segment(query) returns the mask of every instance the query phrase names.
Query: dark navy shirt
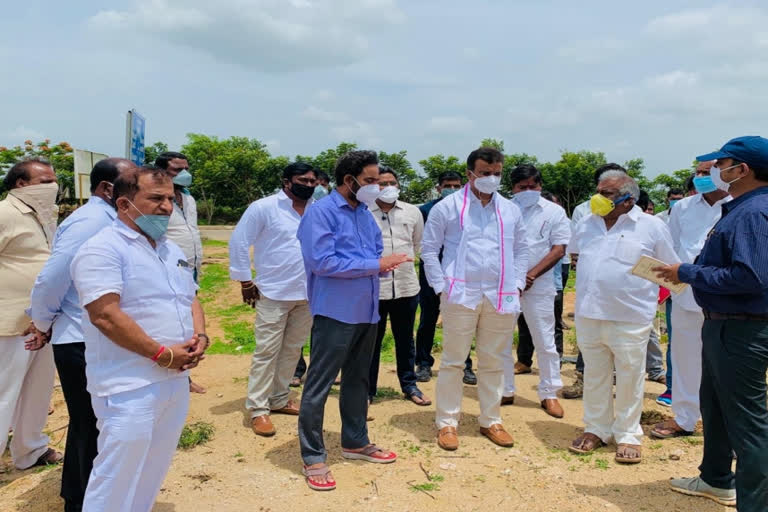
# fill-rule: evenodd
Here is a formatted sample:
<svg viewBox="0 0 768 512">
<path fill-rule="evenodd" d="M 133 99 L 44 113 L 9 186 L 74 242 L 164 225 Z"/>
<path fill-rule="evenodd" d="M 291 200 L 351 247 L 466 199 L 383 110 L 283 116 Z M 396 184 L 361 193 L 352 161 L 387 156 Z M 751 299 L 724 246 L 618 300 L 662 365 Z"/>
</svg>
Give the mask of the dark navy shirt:
<svg viewBox="0 0 768 512">
<path fill-rule="evenodd" d="M 768 186 L 763 186 L 722 205 L 723 213 L 721 219 L 712 230 L 695 264 L 683 264 L 679 269 L 680 281 L 691 284 L 696 301 L 705 311 L 729 314 L 768 314 Z"/>
</svg>

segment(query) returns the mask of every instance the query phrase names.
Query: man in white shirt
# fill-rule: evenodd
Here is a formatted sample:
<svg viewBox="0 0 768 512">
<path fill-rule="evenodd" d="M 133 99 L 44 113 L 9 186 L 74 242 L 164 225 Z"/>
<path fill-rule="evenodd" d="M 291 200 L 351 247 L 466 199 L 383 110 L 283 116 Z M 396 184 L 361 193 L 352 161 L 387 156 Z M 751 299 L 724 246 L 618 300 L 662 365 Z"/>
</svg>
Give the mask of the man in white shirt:
<svg viewBox="0 0 768 512">
<path fill-rule="evenodd" d="M 402 391 L 407 399 L 421 406 L 431 405 L 431 401 L 417 386 L 417 380 L 415 370 L 415 348 L 413 336 L 416 312 L 419 304 L 419 283 L 414 264 L 410 263 L 401 266 L 391 272 L 380 277 L 379 312 L 380 317 L 369 377 L 369 402 L 373 402 L 376 395 L 381 346 L 389 320 L 394 338 L 398 380 Z M 377 200 L 368 207 L 381 230 L 383 245 L 383 256 L 400 253 L 405 253 L 412 259 L 420 252 L 423 230 L 423 220 L 420 210 L 415 206 L 398 200 L 400 190 L 397 175 L 389 166 L 379 164 L 379 184 L 381 192 Z"/>
<path fill-rule="evenodd" d="M 699 390 L 702 372 L 702 327 L 704 323 L 704 315 L 694 298 L 691 286 L 673 299 L 671 310 L 671 320 L 676 342 L 671 346 L 672 362 L 675 372 L 672 382 L 672 407 L 675 417 L 655 425 L 650 434 L 654 437 L 664 439 L 692 434 L 701 415 L 699 404 Z M 709 233 L 721 217 L 722 205 L 732 199 L 728 193 L 716 188 L 709 175 L 714 161 L 698 163 L 694 183 L 699 193 L 680 200 L 673 208 L 669 220 L 669 226 L 675 249 L 682 263 L 693 263 L 703 247 Z"/>
<path fill-rule="evenodd" d="M 13 428 L 14 434 L 9 444 L 14 465 L 21 470 L 37 464 L 55 463 L 62 460 L 63 455 L 49 446 L 49 437 L 43 433 L 53 390 L 55 372 L 52 349 L 48 345 L 37 351 L 25 350 L 25 341 L 30 333 L 39 336 L 25 311 L 36 277 L 48 259 L 58 211 L 56 204 L 58 188 L 53 168 L 46 160 L 33 159 L 20 162 L 9 169 L 3 180 L 3 185 L 9 194 L 0 203 L 0 329 L 0 455 L 5 451 L 9 430 Z"/>
<path fill-rule="evenodd" d="M 575 315 L 577 339 L 585 361 L 584 388 L 584 412 L 585 432 L 568 447 L 575 453 L 589 453 L 613 439 L 617 445 L 616 461 L 622 463 L 636 463 L 641 461 L 641 441 L 643 432 L 640 423 L 643 400 L 646 349 L 650 330 L 657 306 L 658 285 L 630 273 L 641 256 L 645 255 L 667 262 L 677 260 L 667 226 L 657 218 L 644 214 L 635 204 L 640 192 L 635 181 L 621 171 L 607 171 L 601 175 L 596 194 L 591 200 L 592 215 L 585 218 L 576 228 L 568 248 L 569 253 L 578 254 Z M 615 401 L 613 395 L 614 367 L 616 378 Z"/>
<path fill-rule="evenodd" d="M 86 377 L 99 432 L 98 450 L 84 498 L 83 512 L 150 512 L 170 465 L 185 421 L 189 403 L 188 370 L 198 364 L 208 344 L 202 308 L 197 300 L 193 272 L 180 248 L 164 236 L 175 196 L 171 179 L 164 171 L 154 166 L 124 170 L 114 183 L 113 196 L 117 211 L 117 219 L 84 244 L 75 256 L 71 266 L 71 275 L 81 303 L 88 314 L 83 316 L 82 324 L 86 347 Z"/>
<path fill-rule="evenodd" d="M 668 208 L 657 214 L 655 216 L 662 220 L 669 225 L 670 214 L 673 207 L 676 203 L 683 199 L 684 195 L 682 190 L 678 188 L 670 188 L 667 193 L 667 204 Z"/>
<path fill-rule="evenodd" d="M 241 282 L 243 301 L 257 309 L 255 325 L 256 346 L 254 350 L 248 384 L 246 407 L 250 413 L 252 430 L 259 436 L 273 436 L 276 431 L 270 419 L 270 413 L 298 415 L 299 405 L 289 398 L 289 386 L 299 355 L 312 327 L 312 319 L 307 299 L 306 275 L 299 241 L 296 235 L 302 216 L 311 203 L 316 184 L 316 172 L 308 163 L 296 162 L 287 166 L 282 174 L 283 187 L 277 194 L 258 200 L 250 205 L 236 226 L 229 243 L 230 263 L 230 277 Z M 250 248 L 254 251 L 253 263 L 256 273 L 255 281 L 251 278 Z"/>
<path fill-rule="evenodd" d="M 583 385 L 584 363 L 583 357 L 581 351 L 579 350 L 576 363 L 576 379 L 572 385 L 563 388 L 562 393 L 563 398 L 570 399 L 575 399 L 582 398 L 583 394 Z M 571 232 L 574 233 L 579 223 L 585 218 L 591 214 L 590 205 L 590 201 L 588 200 L 581 203 L 574 208 L 571 218 Z M 626 173 L 626 169 L 618 164 L 614 163 L 608 163 L 597 168 L 594 173 L 594 178 L 595 186 L 597 186 L 601 175 L 610 170 Z M 578 254 L 572 261 L 572 267 L 577 266 Z"/>
<path fill-rule="evenodd" d="M 90 197 L 87 203 L 76 210 L 61 223 L 54 238 L 52 253 L 36 280 L 31 296 L 28 313 L 37 331 L 50 337 L 56 366 L 67 407 L 69 419 L 66 440 L 66 454 L 62 474 L 61 496 L 65 501 L 65 508 L 67 512 L 81 509 L 86 488 L 96 454 L 98 432 L 90 395 L 87 390 L 84 334 L 82 328 L 82 308 L 70 274 L 70 266 L 75 255 L 82 245 L 104 228 L 112 224 L 117 215 L 112 203 L 113 183 L 122 171 L 137 167 L 129 159 L 109 158 L 97 162 L 90 174 Z M 27 348 L 40 350 L 48 338 L 40 336 Z"/>
<path fill-rule="evenodd" d="M 443 349 L 436 389 L 436 423 L 438 430 L 438 445 L 445 450 L 458 449 L 457 427 L 461 408 L 464 362 L 475 337 L 478 362 L 478 396 L 481 412 L 478 420 L 481 433 L 500 446 L 512 446 L 515 440 L 503 429 L 500 406 L 504 384 L 502 353 L 514 328 L 520 309 L 520 295 L 525 288 L 528 265 L 528 251 L 524 223 L 518 206 L 498 194 L 504 156 L 494 148 L 484 147 L 471 152 L 467 161 L 467 185 L 434 206 L 426 223 L 422 248 L 422 258 L 429 284 L 440 297 L 443 322 Z M 438 258 L 443 248 L 442 262 Z"/>
<path fill-rule="evenodd" d="M 526 228 L 528 251 L 528 270 L 526 276 L 526 287 L 520 299 L 521 306 L 537 355 L 540 372 L 538 392 L 541 407 L 551 416 L 562 419 L 564 412 L 557 398 L 557 392 L 562 386 L 560 371 L 560 358 L 555 345 L 555 321 L 554 300 L 557 293 L 553 273 L 560 272 L 559 263 L 565 252 L 565 248 L 570 239 L 570 223 L 562 207 L 541 197 L 542 177 L 538 169 L 531 164 L 521 164 L 513 170 L 510 177 L 513 195 L 512 200 L 520 209 Z M 515 386 L 514 379 L 516 362 L 512 353 L 513 341 L 511 337 L 503 353 L 505 384 L 501 405 L 514 404 Z"/>
<path fill-rule="evenodd" d="M 189 190 L 193 178 L 189 170 L 188 158 L 182 153 L 168 151 L 158 155 L 155 161 L 155 165 L 165 170 L 172 179 L 174 186 L 174 196 L 173 209 L 168 225 L 167 238 L 177 244 L 182 250 L 187 258 L 187 262 L 193 270 L 193 276 L 196 284 L 200 276 L 203 258 L 201 237 L 198 226 L 198 218 L 196 201 Z M 190 391 L 196 393 L 205 393 L 207 389 L 189 379 Z"/>
</svg>

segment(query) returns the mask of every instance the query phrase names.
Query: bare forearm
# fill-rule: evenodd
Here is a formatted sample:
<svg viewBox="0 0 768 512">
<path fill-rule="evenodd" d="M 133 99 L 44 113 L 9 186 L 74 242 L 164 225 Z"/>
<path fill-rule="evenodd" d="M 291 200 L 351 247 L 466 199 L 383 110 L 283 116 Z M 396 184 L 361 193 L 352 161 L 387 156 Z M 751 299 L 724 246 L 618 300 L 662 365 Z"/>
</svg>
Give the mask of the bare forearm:
<svg viewBox="0 0 768 512">
<path fill-rule="evenodd" d="M 205 317 L 203 309 L 197 297 L 196 297 L 192 304 L 192 312 L 194 331 L 197 334 L 201 334 L 206 332 L 205 327 Z"/>
<path fill-rule="evenodd" d="M 565 253 L 565 245 L 555 245 L 550 251 L 537 265 L 530 269 L 528 273 L 533 275 L 534 277 L 538 277 L 553 268 L 563 257 Z"/>
<path fill-rule="evenodd" d="M 106 336 L 113 342 L 122 347 L 145 357 L 152 357 L 157 353 L 160 348 L 160 344 L 147 335 L 139 325 L 119 308 L 111 308 L 107 311 L 103 311 L 97 315 L 91 317 L 91 322 Z"/>
</svg>

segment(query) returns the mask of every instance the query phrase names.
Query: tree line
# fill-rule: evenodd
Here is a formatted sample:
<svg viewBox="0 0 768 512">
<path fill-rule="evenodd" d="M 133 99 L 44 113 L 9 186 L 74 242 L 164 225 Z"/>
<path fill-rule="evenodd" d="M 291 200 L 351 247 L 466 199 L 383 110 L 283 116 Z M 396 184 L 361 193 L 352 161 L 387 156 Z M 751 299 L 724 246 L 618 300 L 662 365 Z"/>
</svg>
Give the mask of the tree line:
<svg viewBox="0 0 768 512">
<path fill-rule="evenodd" d="M 191 192 L 197 200 L 200 222 L 211 224 L 236 222 L 251 202 L 271 194 L 280 187 L 282 169 L 293 160 L 311 163 L 316 169 L 324 171 L 333 179 L 333 168 L 338 157 L 358 147 L 355 143 L 343 142 L 314 156 L 298 155 L 293 158 L 271 155 L 265 144 L 254 138 L 242 137 L 219 138 L 202 134 L 187 134 L 187 141 L 179 150 L 189 158 L 190 170 L 194 177 Z M 545 189 L 557 195 L 568 212 L 594 193 L 593 173 L 597 167 L 608 162 L 604 153 L 591 151 L 562 151 L 557 162 L 545 162 L 525 153 L 505 153 L 503 140 L 483 139 L 478 146 L 494 146 L 506 155 L 501 192 L 508 195 L 512 187 L 508 180 L 511 169 L 522 163 L 531 163 L 541 170 Z M 400 179 L 402 200 L 417 204 L 433 199 L 438 176 L 445 171 L 455 171 L 464 177 L 466 168 L 465 158 L 452 155 L 437 154 L 419 161 L 422 170 L 414 169 L 405 149 L 391 153 L 379 151 L 379 160 L 394 169 Z M 42 156 L 52 161 L 60 183 L 60 203 L 75 205 L 73 148 L 66 141 L 53 145 L 50 140 L 35 143 L 28 139 L 24 144 L 10 148 L 0 146 L 0 179 L 11 165 L 23 158 Z M 621 163 L 650 196 L 658 211 L 664 208 L 667 189 L 682 186 L 693 171 L 692 167 L 661 174 L 652 179 L 645 176 L 645 166 L 642 157 Z M 145 149 L 147 163 L 153 163 L 158 154 L 169 149 L 167 143 L 157 142 Z"/>
</svg>

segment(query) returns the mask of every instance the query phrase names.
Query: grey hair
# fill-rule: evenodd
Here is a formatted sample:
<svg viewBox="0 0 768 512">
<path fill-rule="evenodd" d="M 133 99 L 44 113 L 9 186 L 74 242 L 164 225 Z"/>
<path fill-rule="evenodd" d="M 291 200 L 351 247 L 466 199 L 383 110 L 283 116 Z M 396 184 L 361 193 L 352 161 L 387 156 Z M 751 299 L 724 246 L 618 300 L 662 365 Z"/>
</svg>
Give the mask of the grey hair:
<svg viewBox="0 0 768 512">
<path fill-rule="evenodd" d="M 599 183 L 607 179 L 615 179 L 620 180 L 619 193 L 622 195 L 628 194 L 636 201 L 639 199 L 640 189 L 635 180 L 627 174 L 621 171 L 615 170 L 610 170 L 603 173 L 599 178 L 598 183 Z"/>
</svg>

